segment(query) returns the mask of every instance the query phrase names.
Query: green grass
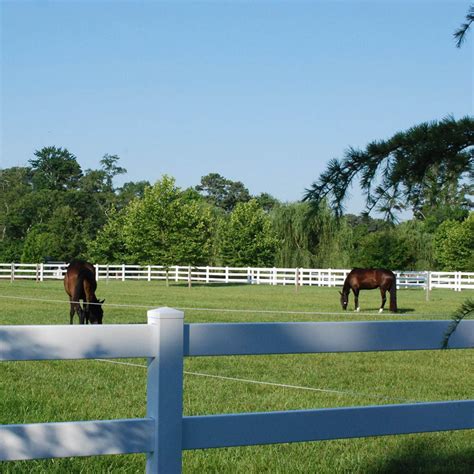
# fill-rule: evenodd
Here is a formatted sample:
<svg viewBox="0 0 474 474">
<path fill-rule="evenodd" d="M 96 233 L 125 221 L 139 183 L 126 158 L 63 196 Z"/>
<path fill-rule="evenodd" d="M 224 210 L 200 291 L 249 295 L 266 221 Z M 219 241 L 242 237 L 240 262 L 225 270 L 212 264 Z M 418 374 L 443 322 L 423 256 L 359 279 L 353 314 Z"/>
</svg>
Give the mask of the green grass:
<svg viewBox="0 0 474 474">
<path fill-rule="evenodd" d="M 472 375 L 474 354 L 472 350 L 432 351 L 197 358 L 185 359 L 185 371 L 348 392 L 344 394 L 309 391 L 210 378 L 186 373 L 184 388 L 184 411 L 186 415 L 299 409 L 397 403 L 401 401 L 435 401 L 473 398 L 474 381 Z M 422 290 L 400 290 L 398 296 L 400 314 L 377 313 L 380 297 L 377 291 L 360 293 L 362 313 L 340 312 L 338 292 L 333 288 L 301 287 L 297 293 L 292 286 L 208 286 L 162 285 L 155 282 L 99 282 L 98 296 L 106 299 L 104 323 L 146 323 L 146 308 L 165 306 L 185 308 L 239 309 L 247 312 L 214 312 L 185 309 L 186 322 L 306 321 L 446 319 L 469 295 L 445 290 L 433 290 L 428 303 Z M 220 449 L 184 452 L 183 472 L 277 472 L 357 472 L 364 473 L 395 472 L 448 472 L 473 473 L 474 467 L 473 431 L 452 432 Z M 13 362 L 0 363 L 0 424 L 143 417 L 146 409 L 146 369 L 90 360 L 86 361 Z M 61 282 L 16 282 L 0 281 L 0 324 L 67 324 L 69 320 L 67 300 Z M 0 464 L 1 473 L 144 472 L 145 455 L 123 455 L 4 463 Z M 318 312 L 327 314 L 285 314 L 284 311 Z M 130 359 L 134 364 L 145 364 L 144 359 Z M 50 301 L 36 302 L 36 297 Z"/>
</svg>

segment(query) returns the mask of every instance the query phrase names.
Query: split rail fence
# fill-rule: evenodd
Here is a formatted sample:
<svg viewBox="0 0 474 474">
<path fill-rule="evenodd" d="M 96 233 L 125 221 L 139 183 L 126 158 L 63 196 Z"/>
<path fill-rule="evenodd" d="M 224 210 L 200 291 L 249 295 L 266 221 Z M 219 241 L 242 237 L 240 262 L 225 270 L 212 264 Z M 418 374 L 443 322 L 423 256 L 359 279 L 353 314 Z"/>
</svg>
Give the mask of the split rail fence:
<svg viewBox="0 0 474 474">
<path fill-rule="evenodd" d="M 345 278 L 350 271 L 348 269 L 273 268 L 237 267 L 209 267 L 174 266 L 168 267 L 153 265 L 146 266 L 121 264 L 119 265 L 95 265 L 97 280 L 116 280 L 125 281 L 130 280 L 182 282 L 207 284 L 212 283 L 237 283 L 308 286 L 331 287 L 342 286 Z M 439 288 L 452 289 L 456 291 L 467 289 L 474 289 L 474 272 L 442 272 L 420 271 L 397 271 L 397 288 L 421 288 L 428 290 Z M 40 281 L 63 278 L 67 263 L 51 264 L 0 263 L 0 279 L 18 280 L 25 279 Z"/>
<path fill-rule="evenodd" d="M 204 416 L 182 416 L 183 356 L 211 356 L 417 350 L 439 349 L 450 321 L 399 321 L 199 324 L 184 324 L 184 313 L 170 308 L 161 308 L 148 311 L 148 324 L 88 326 L 0 326 L 0 361 L 148 357 L 147 412 L 146 418 L 27 424 L 0 425 L 0 461 L 114 454 L 147 453 L 147 473 L 180 473 L 182 468 L 182 450 L 251 445 L 309 441 L 467 429 L 474 429 L 474 400 L 466 400 L 256 413 L 221 414 Z M 450 340 L 450 349 L 474 348 L 474 320 L 462 320 Z"/>
</svg>

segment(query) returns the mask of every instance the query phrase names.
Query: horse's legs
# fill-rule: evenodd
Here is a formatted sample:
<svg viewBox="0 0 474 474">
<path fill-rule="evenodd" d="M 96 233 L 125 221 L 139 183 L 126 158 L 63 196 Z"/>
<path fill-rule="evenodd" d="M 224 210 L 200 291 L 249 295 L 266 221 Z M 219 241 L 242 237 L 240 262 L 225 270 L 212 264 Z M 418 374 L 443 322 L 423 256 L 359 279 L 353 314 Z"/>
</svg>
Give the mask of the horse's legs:
<svg viewBox="0 0 474 474">
<path fill-rule="evenodd" d="M 359 302 L 358 303 L 359 290 L 360 292 L 359 288 L 353 288 L 354 297 L 355 307 L 355 311 L 358 312 L 360 311 Z"/>
<path fill-rule="evenodd" d="M 86 298 L 84 301 L 84 308 L 85 324 L 89 324 L 90 320 L 90 307 L 89 302 Z"/>
<path fill-rule="evenodd" d="M 70 324 L 74 324 L 73 323 L 74 314 L 77 312 L 79 318 L 79 322 L 80 324 L 84 324 L 84 313 L 78 301 L 74 301 L 71 297 L 70 299 L 71 300 L 70 305 Z"/>
<path fill-rule="evenodd" d="M 85 316 L 84 317 L 84 312 L 79 303 L 77 305 L 77 310 L 79 318 L 79 320 L 80 324 L 84 324 Z"/>
<path fill-rule="evenodd" d="M 380 290 L 382 300 L 381 302 L 381 306 L 379 310 L 379 313 L 382 313 L 384 309 L 384 306 L 386 302 L 386 289 L 385 289 L 381 287 Z"/>
<path fill-rule="evenodd" d="M 73 304 L 72 299 L 72 297 L 70 297 L 70 322 L 71 326 L 73 324 L 73 320 L 75 312 L 74 302 Z"/>
</svg>

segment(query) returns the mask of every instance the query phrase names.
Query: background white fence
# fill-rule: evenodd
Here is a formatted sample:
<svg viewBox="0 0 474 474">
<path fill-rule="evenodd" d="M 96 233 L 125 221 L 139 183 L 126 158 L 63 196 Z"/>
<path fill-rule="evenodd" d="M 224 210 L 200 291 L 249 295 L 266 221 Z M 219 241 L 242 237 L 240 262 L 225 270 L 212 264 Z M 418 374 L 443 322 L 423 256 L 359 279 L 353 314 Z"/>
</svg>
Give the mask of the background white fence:
<svg viewBox="0 0 474 474">
<path fill-rule="evenodd" d="M 147 417 L 139 419 L 132 419 L 8 425 L 0 425 L 0 460 L 22 460 L 42 458 L 147 452 L 147 472 L 179 473 L 181 469 L 182 450 L 306 441 L 466 429 L 474 429 L 474 400 L 436 402 L 259 413 L 249 413 L 201 416 L 182 416 L 183 357 L 233 355 L 439 349 L 450 321 L 404 321 L 202 324 L 184 324 L 184 313 L 168 308 L 148 311 L 148 325 L 60 326 L 0 326 L 0 361 L 137 357 L 148 357 Z M 474 321 L 463 320 L 451 337 L 450 349 L 474 348 Z"/>
<path fill-rule="evenodd" d="M 225 267 L 200 267 L 178 266 L 167 267 L 155 265 L 146 266 L 122 264 L 118 265 L 95 265 L 97 280 L 136 280 L 153 281 L 157 280 L 177 282 L 200 283 L 241 283 L 280 285 L 317 286 L 332 287 L 341 286 L 350 269 L 321 269 L 287 268 Z M 421 288 L 430 290 L 436 288 L 444 288 L 459 291 L 466 289 L 474 289 L 474 272 L 442 272 L 420 271 L 396 271 L 398 288 Z M 0 279 L 18 280 L 25 279 L 40 281 L 63 278 L 67 263 L 43 264 L 0 263 Z"/>
</svg>

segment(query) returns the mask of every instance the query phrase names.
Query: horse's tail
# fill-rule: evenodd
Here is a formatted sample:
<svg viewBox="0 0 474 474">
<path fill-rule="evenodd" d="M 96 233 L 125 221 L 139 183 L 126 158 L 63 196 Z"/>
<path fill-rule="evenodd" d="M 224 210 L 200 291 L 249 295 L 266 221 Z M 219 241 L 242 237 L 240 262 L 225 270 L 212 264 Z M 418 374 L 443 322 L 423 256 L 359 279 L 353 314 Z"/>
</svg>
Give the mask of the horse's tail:
<svg viewBox="0 0 474 474">
<path fill-rule="evenodd" d="M 392 284 L 389 290 L 390 294 L 390 311 L 395 312 L 397 312 L 397 283 L 396 276 L 394 273 L 394 276 Z"/>
</svg>

